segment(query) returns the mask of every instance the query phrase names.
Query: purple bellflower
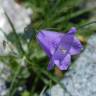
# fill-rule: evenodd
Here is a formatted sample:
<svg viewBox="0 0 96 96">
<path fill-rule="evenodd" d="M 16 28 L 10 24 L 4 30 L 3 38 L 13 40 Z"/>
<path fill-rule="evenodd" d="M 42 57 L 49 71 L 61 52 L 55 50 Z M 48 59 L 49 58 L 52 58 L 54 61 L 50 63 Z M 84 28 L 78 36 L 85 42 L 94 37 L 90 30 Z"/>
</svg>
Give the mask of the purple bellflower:
<svg viewBox="0 0 96 96">
<path fill-rule="evenodd" d="M 75 36 L 76 31 L 77 33 L 76 27 L 75 29 L 74 27 L 70 29 L 68 33 L 64 34 L 65 33 L 61 33 L 50 31 L 44 30 L 40 31 L 37 35 L 37 39 L 41 46 L 49 57 L 50 59 L 49 65 L 48 66 L 48 70 L 51 70 L 54 66 L 55 65 L 59 68 L 61 69 L 59 70 L 67 70 L 67 69 L 69 66 L 71 62 L 71 55 L 74 55 L 79 54 L 83 47 L 80 42 Z"/>
</svg>

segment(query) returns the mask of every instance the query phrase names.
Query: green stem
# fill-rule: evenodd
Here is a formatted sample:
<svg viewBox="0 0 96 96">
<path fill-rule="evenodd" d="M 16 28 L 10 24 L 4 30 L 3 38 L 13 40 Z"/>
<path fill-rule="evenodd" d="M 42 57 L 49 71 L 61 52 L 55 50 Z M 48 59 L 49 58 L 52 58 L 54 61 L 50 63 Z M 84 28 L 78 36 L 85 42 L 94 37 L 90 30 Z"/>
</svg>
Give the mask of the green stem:
<svg viewBox="0 0 96 96">
<path fill-rule="evenodd" d="M 11 83 L 8 96 L 13 96 L 12 93 L 13 95 L 15 91 L 11 92 L 15 82 L 16 82 L 16 77 L 18 76 L 21 69 L 21 66 L 18 66 L 18 68 L 14 75 L 13 80 L 12 78 L 12 83 Z"/>
</svg>

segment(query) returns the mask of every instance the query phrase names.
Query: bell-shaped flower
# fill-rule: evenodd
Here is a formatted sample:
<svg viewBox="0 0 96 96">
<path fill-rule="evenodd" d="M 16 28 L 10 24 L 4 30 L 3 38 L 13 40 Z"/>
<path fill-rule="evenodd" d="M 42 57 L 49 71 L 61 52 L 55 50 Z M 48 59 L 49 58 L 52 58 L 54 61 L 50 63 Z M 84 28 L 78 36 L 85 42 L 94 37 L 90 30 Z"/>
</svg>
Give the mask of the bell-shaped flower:
<svg viewBox="0 0 96 96">
<path fill-rule="evenodd" d="M 75 33 L 77 32 L 76 27 L 75 29 L 74 27 L 70 29 L 68 33 L 64 34 L 65 33 L 53 32 L 54 31 L 41 30 L 37 35 L 38 42 L 39 42 L 41 46 L 49 57 L 50 59 L 50 61 L 48 67 L 49 70 L 53 68 L 54 66 L 55 65 L 61 69 L 59 70 L 67 70 L 67 69 L 69 66 L 71 62 L 71 55 L 75 55 L 80 53 L 83 48 L 83 47 L 79 40 L 76 38 Z"/>
</svg>

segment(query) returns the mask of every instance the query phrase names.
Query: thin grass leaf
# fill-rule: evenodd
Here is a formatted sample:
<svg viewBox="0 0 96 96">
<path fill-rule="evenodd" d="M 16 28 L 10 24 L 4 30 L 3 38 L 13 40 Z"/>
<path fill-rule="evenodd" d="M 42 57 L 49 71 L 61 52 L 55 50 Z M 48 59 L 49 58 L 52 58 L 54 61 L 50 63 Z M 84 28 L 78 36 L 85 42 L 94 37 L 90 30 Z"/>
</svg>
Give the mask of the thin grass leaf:
<svg viewBox="0 0 96 96">
<path fill-rule="evenodd" d="M 17 70 L 14 75 L 12 80 L 11 83 L 9 90 L 9 92 L 8 96 L 13 96 L 14 92 L 15 94 L 16 89 L 14 90 L 13 88 L 14 84 L 16 81 L 17 76 L 18 76 L 21 69 L 21 66 L 18 66 Z M 13 91 L 12 92 L 12 90 L 13 90 Z"/>
<path fill-rule="evenodd" d="M 18 34 L 17 34 L 13 24 L 10 19 L 5 10 L 4 12 L 6 17 L 13 31 L 15 36 L 16 36 L 18 44 L 19 47 L 23 55 L 24 53 L 25 55 L 25 52 L 23 48 L 19 37 Z"/>
</svg>

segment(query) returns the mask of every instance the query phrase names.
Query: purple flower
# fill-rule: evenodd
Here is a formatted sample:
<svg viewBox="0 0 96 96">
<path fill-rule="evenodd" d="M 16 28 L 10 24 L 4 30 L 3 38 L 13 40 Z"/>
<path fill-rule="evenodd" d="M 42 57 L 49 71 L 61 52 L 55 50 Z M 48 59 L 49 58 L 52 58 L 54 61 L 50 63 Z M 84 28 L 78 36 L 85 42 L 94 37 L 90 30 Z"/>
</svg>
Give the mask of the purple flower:
<svg viewBox="0 0 96 96">
<path fill-rule="evenodd" d="M 70 29 L 68 33 L 64 34 L 65 33 L 59 33 L 51 31 L 44 30 L 40 31 L 37 35 L 38 42 L 39 42 L 41 46 L 47 54 L 49 56 L 50 60 L 48 67 L 49 70 L 53 68 L 54 66 L 55 65 L 61 69 L 59 70 L 67 70 L 67 69 L 69 66 L 71 62 L 71 55 L 75 55 L 80 53 L 80 52 L 83 48 L 83 47 L 80 42 L 75 36 L 76 31 L 77 33 L 76 27 L 75 29 L 74 27 Z"/>
</svg>

